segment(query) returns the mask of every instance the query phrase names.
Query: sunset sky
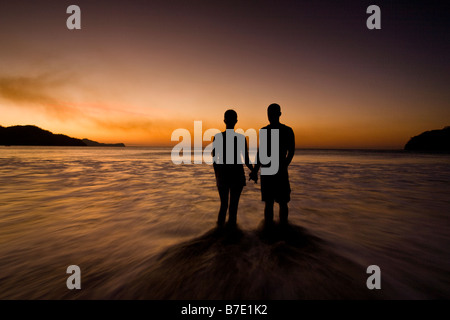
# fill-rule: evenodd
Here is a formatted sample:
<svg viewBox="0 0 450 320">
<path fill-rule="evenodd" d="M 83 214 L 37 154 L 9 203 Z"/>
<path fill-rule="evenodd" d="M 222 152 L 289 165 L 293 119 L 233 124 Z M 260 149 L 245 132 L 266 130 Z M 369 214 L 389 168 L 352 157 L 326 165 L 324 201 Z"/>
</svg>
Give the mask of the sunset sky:
<svg viewBox="0 0 450 320">
<path fill-rule="evenodd" d="M 295 129 L 297 148 L 402 148 L 409 138 L 426 130 L 442 128 L 450 123 L 450 7 L 442 1 L 268 1 L 264 0 L 178 1 L 23 1 L 0 1 L 0 126 L 33 124 L 56 133 L 105 142 L 123 142 L 129 145 L 175 145 L 170 139 L 172 131 L 178 128 L 193 129 L 193 120 L 203 120 L 203 129 L 213 128 L 224 129 L 223 114 L 230 107 L 238 112 L 237 128 L 259 128 L 267 124 L 266 107 L 275 101 L 283 107 L 281 121 Z M 81 30 L 68 30 L 66 26 L 66 7 L 76 3 L 81 9 Z M 368 30 L 366 9 L 371 3 L 381 7 L 381 30 Z"/>
</svg>

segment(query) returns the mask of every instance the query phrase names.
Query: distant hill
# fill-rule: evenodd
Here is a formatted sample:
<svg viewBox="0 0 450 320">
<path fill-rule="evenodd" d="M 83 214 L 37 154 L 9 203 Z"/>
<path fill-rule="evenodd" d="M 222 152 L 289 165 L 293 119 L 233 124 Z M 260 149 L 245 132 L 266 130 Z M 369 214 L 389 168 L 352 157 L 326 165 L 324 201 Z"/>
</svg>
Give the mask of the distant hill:
<svg viewBox="0 0 450 320">
<path fill-rule="evenodd" d="M 405 146 L 404 149 L 406 150 L 415 151 L 438 152 L 450 152 L 450 125 L 440 130 L 433 130 L 424 132 L 417 136 L 411 138 Z"/>
<path fill-rule="evenodd" d="M 84 139 L 81 140 L 88 146 L 96 146 L 113 147 L 124 147 L 126 146 L 122 143 L 118 143 L 112 144 L 101 143 L 84 138 Z"/>
<path fill-rule="evenodd" d="M 18 126 L 4 127 L 0 126 L 0 145 L 13 146 L 11 145 L 30 146 L 110 146 L 125 147 L 123 143 L 117 144 L 103 144 L 93 141 L 87 139 L 83 140 L 71 137 L 61 134 L 55 134 L 51 132 L 32 125 L 27 125 L 25 126 Z"/>
</svg>

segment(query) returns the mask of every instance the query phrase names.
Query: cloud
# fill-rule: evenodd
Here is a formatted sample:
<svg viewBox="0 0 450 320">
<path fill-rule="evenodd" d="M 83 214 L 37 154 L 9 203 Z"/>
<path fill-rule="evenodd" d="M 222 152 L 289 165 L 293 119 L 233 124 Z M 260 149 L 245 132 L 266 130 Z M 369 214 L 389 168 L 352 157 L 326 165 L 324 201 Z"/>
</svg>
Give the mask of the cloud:
<svg viewBox="0 0 450 320">
<path fill-rule="evenodd" d="M 73 85 L 75 80 L 71 77 L 57 77 L 53 75 L 45 74 L 34 77 L 0 77 L 0 97 L 18 107 L 44 113 L 52 118 L 61 121 L 72 121 L 87 122 L 92 124 L 98 128 L 111 131 L 138 131 L 151 133 L 156 131 L 160 128 L 166 126 L 160 121 L 156 121 L 149 116 L 131 111 L 133 108 L 122 106 L 119 108 L 110 107 L 107 103 L 91 102 L 93 103 L 81 102 L 74 102 L 64 97 L 64 89 L 68 86 L 72 86 L 71 90 L 74 91 Z M 83 95 L 83 89 L 77 88 L 75 92 L 79 95 Z"/>
<path fill-rule="evenodd" d="M 116 120 L 104 119 L 92 118 L 92 121 L 99 127 L 110 130 L 133 131 L 139 130 L 140 131 L 152 131 L 155 129 L 154 122 L 150 120 L 144 119 L 135 119 L 131 118 L 120 120 Z"/>
<path fill-rule="evenodd" d="M 28 108 L 32 108 L 36 110 L 41 110 L 46 113 L 61 120 L 65 120 L 77 114 L 81 114 L 81 111 L 73 107 L 65 105 L 61 100 L 56 98 L 56 92 L 62 87 L 66 80 L 64 79 L 51 77 L 48 75 L 42 75 L 34 77 L 0 77 L 0 97 L 20 107 Z"/>
</svg>

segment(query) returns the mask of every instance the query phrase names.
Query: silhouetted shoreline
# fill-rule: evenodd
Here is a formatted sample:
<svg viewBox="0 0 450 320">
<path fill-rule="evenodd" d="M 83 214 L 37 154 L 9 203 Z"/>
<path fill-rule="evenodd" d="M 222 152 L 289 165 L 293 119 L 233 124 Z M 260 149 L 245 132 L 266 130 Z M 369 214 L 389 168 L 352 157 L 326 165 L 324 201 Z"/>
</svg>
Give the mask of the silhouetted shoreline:
<svg viewBox="0 0 450 320">
<path fill-rule="evenodd" d="M 108 147 L 125 147 L 124 143 L 110 144 L 101 143 L 87 139 L 80 139 L 74 138 L 61 134 L 56 134 L 33 125 L 28 125 L 24 126 L 16 126 L 4 127 L 0 126 L 0 145 L 9 146 L 85 146 Z"/>
<path fill-rule="evenodd" d="M 405 146 L 404 149 L 408 151 L 430 152 L 433 153 L 450 153 L 450 125 L 442 129 L 436 130 L 426 131 L 417 136 L 412 137 Z"/>
<path fill-rule="evenodd" d="M 88 146 L 103 147 L 124 147 L 126 146 L 122 143 L 106 144 L 108 143 L 101 143 L 84 138 L 84 139 L 81 140 Z"/>
</svg>

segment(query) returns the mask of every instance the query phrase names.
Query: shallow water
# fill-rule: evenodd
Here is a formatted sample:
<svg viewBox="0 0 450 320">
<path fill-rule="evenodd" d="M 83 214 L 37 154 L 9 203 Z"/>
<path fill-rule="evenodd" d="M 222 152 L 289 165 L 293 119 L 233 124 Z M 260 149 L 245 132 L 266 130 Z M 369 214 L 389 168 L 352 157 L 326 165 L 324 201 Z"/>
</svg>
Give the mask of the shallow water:
<svg viewBox="0 0 450 320">
<path fill-rule="evenodd" d="M 214 230 L 219 204 L 212 167 L 208 165 L 174 165 L 170 160 L 170 149 L 150 148 L 0 147 L 0 299 L 7 299 L 223 299 L 395 298 L 409 299 L 450 298 L 450 156 L 397 152 L 298 150 L 289 170 L 292 190 L 289 216 L 291 225 L 288 230 L 264 230 L 261 224 L 264 206 L 260 200 L 259 183 L 248 182 L 241 197 L 237 230 Z M 66 288 L 66 268 L 70 265 L 79 265 L 82 273 L 82 290 L 71 291 Z M 368 265 L 379 265 L 382 275 L 382 289 L 375 293 L 365 287 Z"/>
</svg>

